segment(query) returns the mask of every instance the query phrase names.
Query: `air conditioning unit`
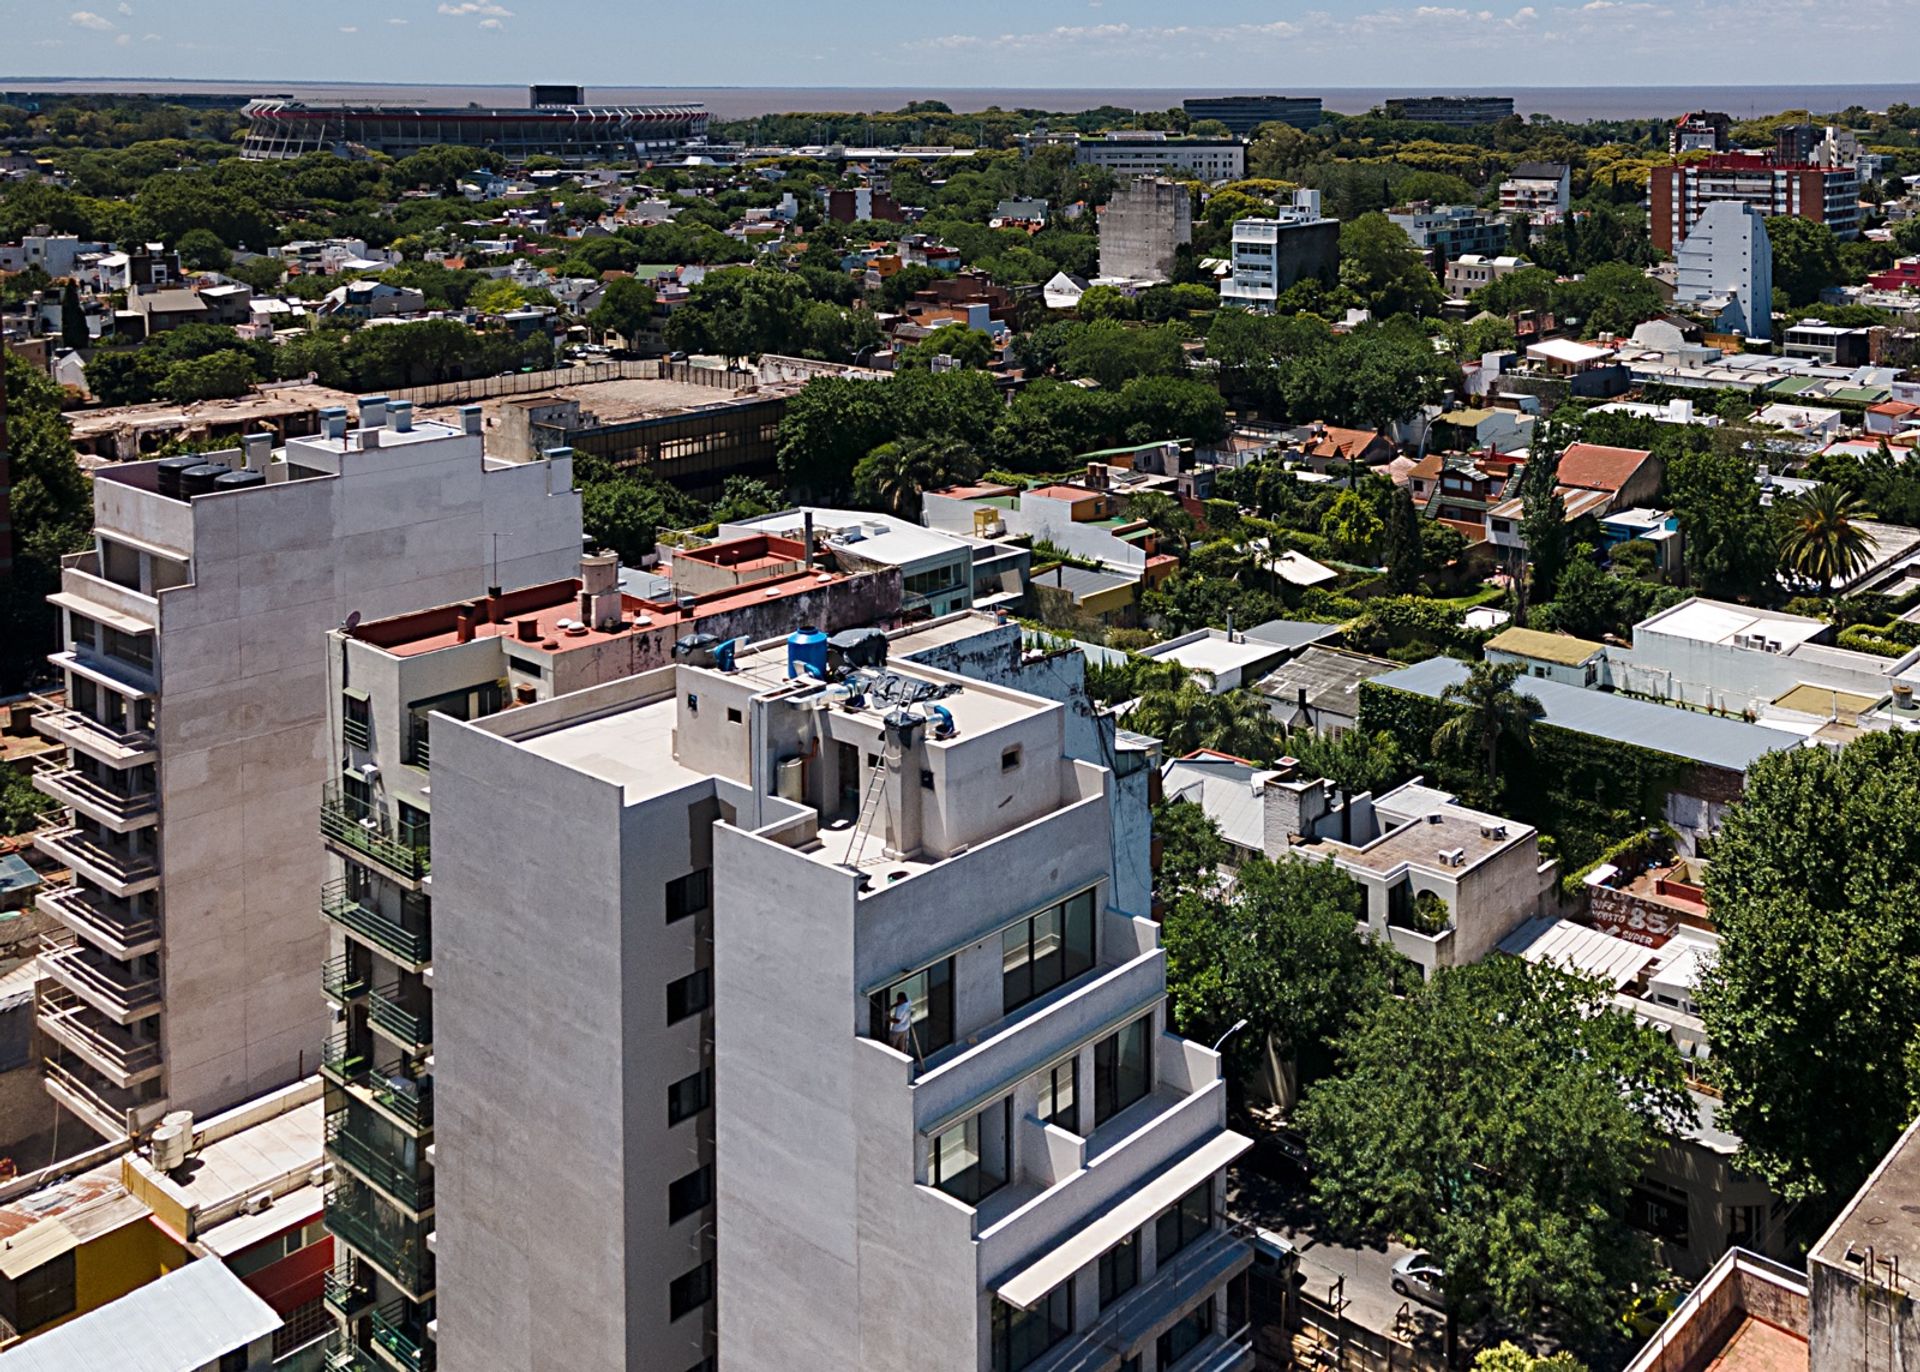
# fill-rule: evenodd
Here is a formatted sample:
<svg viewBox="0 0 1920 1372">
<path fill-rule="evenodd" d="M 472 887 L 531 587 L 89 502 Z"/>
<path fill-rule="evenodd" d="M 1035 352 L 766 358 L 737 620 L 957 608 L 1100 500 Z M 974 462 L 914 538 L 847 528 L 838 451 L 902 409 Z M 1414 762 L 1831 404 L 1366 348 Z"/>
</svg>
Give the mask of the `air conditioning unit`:
<svg viewBox="0 0 1920 1372">
<path fill-rule="evenodd" d="M 249 1195 L 243 1203 L 243 1210 L 249 1214 L 258 1214 L 264 1211 L 272 1204 L 273 1196 L 272 1191 L 261 1191 Z"/>
</svg>

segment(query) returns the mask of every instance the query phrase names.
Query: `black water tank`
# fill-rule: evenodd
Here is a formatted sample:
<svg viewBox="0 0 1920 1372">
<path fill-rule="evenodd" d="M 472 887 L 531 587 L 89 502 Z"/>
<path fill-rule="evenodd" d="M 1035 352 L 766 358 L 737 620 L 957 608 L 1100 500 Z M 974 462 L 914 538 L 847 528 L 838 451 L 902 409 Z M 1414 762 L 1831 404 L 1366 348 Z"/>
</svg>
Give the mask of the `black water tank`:
<svg viewBox="0 0 1920 1372">
<path fill-rule="evenodd" d="M 231 469 L 222 464 L 214 463 L 204 463 L 187 468 L 179 474 L 180 494 L 183 499 L 211 492 L 214 488 L 214 482 L 220 477 L 229 473 Z"/>
<path fill-rule="evenodd" d="M 266 474 L 260 471 L 245 469 L 227 471 L 222 475 L 214 479 L 212 489 L 218 492 L 264 485 L 266 481 Z"/>
<path fill-rule="evenodd" d="M 182 499 L 180 476 L 184 471 L 203 464 L 203 458 L 198 456 L 183 456 L 163 459 L 156 464 L 156 492 L 165 498 Z"/>
</svg>

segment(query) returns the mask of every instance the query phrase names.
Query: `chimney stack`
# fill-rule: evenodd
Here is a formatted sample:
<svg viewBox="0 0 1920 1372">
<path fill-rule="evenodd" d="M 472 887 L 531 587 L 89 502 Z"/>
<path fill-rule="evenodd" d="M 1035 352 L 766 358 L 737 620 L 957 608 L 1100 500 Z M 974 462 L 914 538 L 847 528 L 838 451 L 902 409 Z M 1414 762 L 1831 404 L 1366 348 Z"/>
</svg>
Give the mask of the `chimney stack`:
<svg viewBox="0 0 1920 1372">
<path fill-rule="evenodd" d="M 475 635 L 475 624 L 478 612 L 477 606 L 470 602 L 461 605 L 457 608 L 455 625 L 456 643 L 464 644 L 472 641 Z"/>
<path fill-rule="evenodd" d="M 613 552 L 584 555 L 581 561 L 581 619 L 593 627 L 605 630 L 618 625 L 622 616 L 621 597 L 618 584 L 618 557 Z"/>
<path fill-rule="evenodd" d="M 515 622 L 516 638 L 522 642 L 537 642 L 539 638 L 539 625 L 537 617 L 529 616 Z"/>
<path fill-rule="evenodd" d="M 462 406 L 459 412 L 464 433 L 470 436 L 479 436 L 482 432 L 482 408 L 477 405 Z"/>
<path fill-rule="evenodd" d="M 378 429 L 385 426 L 388 400 L 385 395 L 361 397 L 359 401 L 359 427 L 363 429 Z"/>
<path fill-rule="evenodd" d="M 390 402 L 387 407 L 387 424 L 395 433 L 406 433 L 412 431 L 413 421 L 413 402 L 403 400 Z"/>
<path fill-rule="evenodd" d="M 815 562 L 813 516 L 810 510 L 803 514 L 804 569 L 810 573 L 814 568 Z"/>
</svg>

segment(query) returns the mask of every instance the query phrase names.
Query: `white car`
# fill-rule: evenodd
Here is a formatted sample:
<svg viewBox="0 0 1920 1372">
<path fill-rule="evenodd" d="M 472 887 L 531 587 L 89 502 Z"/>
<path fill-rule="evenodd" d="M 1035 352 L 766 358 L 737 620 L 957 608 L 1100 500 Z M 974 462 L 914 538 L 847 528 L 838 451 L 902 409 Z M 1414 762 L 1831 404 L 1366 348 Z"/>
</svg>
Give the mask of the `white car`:
<svg viewBox="0 0 1920 1372">
<path fill-rule="evenodd" d="M 1425 1250 L 1417 1250 L 1400 1259 L 1394 1266 L 1391 1285 L 1396 1294 L 1416 1299 L 1433 1306 L 1443 1306 L 1445 1299 L 1445 1274 Z"/>
</svg>

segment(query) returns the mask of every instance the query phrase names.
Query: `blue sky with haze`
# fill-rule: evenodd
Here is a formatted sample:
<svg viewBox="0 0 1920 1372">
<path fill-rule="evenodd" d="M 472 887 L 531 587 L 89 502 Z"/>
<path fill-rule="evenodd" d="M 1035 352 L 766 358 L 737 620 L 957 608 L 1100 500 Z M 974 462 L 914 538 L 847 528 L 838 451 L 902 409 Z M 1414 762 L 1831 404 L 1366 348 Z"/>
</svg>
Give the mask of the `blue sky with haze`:
<svg viewBox="0 0 1920 1372">
<path fill-rule="evenodd" d="M 714 5 L 625 0 L 124 0 L 0 0 L 0 74 L 479 84 L 555 80 L 607 85 L 1258 86 L 1274 89 L 1411 84 L 1435 87 L 1772 83 L 1912 80 L 1911 0 L 1535 0 L 1489 7 L 1368 0 L 1218 0 L 1204 7 L 1149 0 L 978 0 L 974 3 L 857 5 L 831 0 L 736 0 Z"/>
</svg>

